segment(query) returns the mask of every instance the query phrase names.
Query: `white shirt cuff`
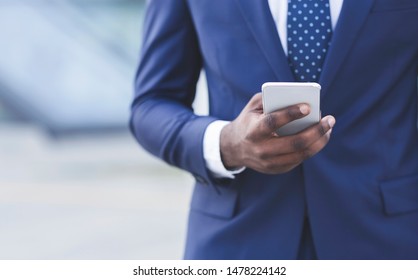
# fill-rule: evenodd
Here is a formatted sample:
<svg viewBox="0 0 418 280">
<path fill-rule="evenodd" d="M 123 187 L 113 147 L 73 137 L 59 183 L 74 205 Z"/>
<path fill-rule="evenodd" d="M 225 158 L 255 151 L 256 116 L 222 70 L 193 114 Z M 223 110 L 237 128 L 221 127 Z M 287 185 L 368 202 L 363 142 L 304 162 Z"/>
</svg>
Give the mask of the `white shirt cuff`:
<svg viewBox="0 0 418 280">
<path fill-rule="evenodd" d="M 234 179 L 236 174 L 238 174 L 245 170 L 245 167 L 233 170 L 227 170 L 222 162 L 220 150 L 220 138 L 221 130 L 230 122 L 218 120 L 213 122 L 209 124 L 205 131 L 203 142 L 203 154 L 206 164 L 206 166 L 215 178 L 227 178 Z"/>
</svg>

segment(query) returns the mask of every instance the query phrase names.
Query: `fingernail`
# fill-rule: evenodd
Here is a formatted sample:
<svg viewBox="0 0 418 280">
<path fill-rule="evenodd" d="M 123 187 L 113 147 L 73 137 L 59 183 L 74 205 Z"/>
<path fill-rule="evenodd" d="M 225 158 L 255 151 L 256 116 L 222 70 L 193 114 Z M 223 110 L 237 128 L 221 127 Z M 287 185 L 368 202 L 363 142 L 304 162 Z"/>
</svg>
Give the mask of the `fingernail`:
<svg viewBox="0 0 418 280">
<path fill-rule="evenodd" d="M 333 128 L 336 122 L 334 118 L 332 117 L 328 117 L 328 119 L 327 120 L 330 127 Z"/>
<path fill-rule="evenodd" d="M 304 104 L 303 104 L 299 106 L 300 112 L 304 115 L 310 114 L 309 113 L 310 110 L 309 106 L 308 106 Z"/>
</svg>

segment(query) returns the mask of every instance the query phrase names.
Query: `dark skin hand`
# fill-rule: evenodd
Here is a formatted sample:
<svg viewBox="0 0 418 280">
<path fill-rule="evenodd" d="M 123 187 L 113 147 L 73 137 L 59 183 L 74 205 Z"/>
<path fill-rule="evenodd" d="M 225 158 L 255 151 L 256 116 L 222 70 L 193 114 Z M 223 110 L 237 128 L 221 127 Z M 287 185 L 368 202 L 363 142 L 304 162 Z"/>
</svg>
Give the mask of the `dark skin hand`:
<svg viewBox="0 0 418 280">
<path fill-rule="evenodd" d="M 266 174 L 278 174 L 288 172 L 300 164 L 305 160 L 313 156 L 326 146 L 329 140 L 335 121 L 334 116 L 327 116 L 321 119 L 319 123 L 308 128 L 294 135 L 286 136 L 277 135 L 275 131 L 282 126 L 294 120 L 302 118 L 310 113 L 310 107 L 306 104 L 299 104 L 268 114 L 263 114 L 262 99 L 261 94 L 259 93 L 253 97 L 235 120 L 223 128 L 221 132 L 220 145 L 222 161 L 227 169 L 232 169 L 244 166 Z"/>
</svg>

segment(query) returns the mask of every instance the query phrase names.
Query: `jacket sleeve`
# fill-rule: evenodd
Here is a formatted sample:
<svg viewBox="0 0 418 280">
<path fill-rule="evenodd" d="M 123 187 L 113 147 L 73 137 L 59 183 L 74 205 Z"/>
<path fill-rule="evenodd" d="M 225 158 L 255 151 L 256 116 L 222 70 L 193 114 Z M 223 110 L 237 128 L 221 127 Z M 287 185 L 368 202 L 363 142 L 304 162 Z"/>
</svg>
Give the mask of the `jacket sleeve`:
<svg viewBox="0 0 418 280">
<path fill-rule="evenodd" d="M 203 117 L 195 115 L 191 106 L 195 96 L 196 85 L 202 66 L 202 62 L 197 37 L 188 7 L 186 2 L 182 0 L 153 0 L 149 2 L 144 25 L 144 36 L 140 60 L 135 82 L 135 95 L 131 110 L 130 128 L 138 142 L 147 150 L 170 164 L 192 173 L 198 182 L 205 184 L 215 183 L 207 169 L 203 155 L 203 138 L 206 127 L 215 119 L 207 116 Z"/>
</svg>

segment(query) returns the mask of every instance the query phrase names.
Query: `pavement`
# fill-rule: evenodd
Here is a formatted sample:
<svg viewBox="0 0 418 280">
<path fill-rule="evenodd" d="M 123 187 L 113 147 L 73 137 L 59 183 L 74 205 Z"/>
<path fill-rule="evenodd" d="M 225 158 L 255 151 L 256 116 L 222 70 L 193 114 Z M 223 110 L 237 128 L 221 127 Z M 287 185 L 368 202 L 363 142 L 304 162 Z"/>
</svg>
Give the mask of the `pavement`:
<svg viewBox="0 0 418 280">
<path fill-rule="evenodd" d="M 187 217 L 192 189 L 193 178 L 186 173 L 170 166 L 153 157 L 140 148 L 128 132 L 67 137 L 62 139 L 50 139 L 40 127 L 17 124 L 0 123 L 0 259 L 115 259 L 181 259 L 183 254 L 187 222 Z"/>
</svg>

